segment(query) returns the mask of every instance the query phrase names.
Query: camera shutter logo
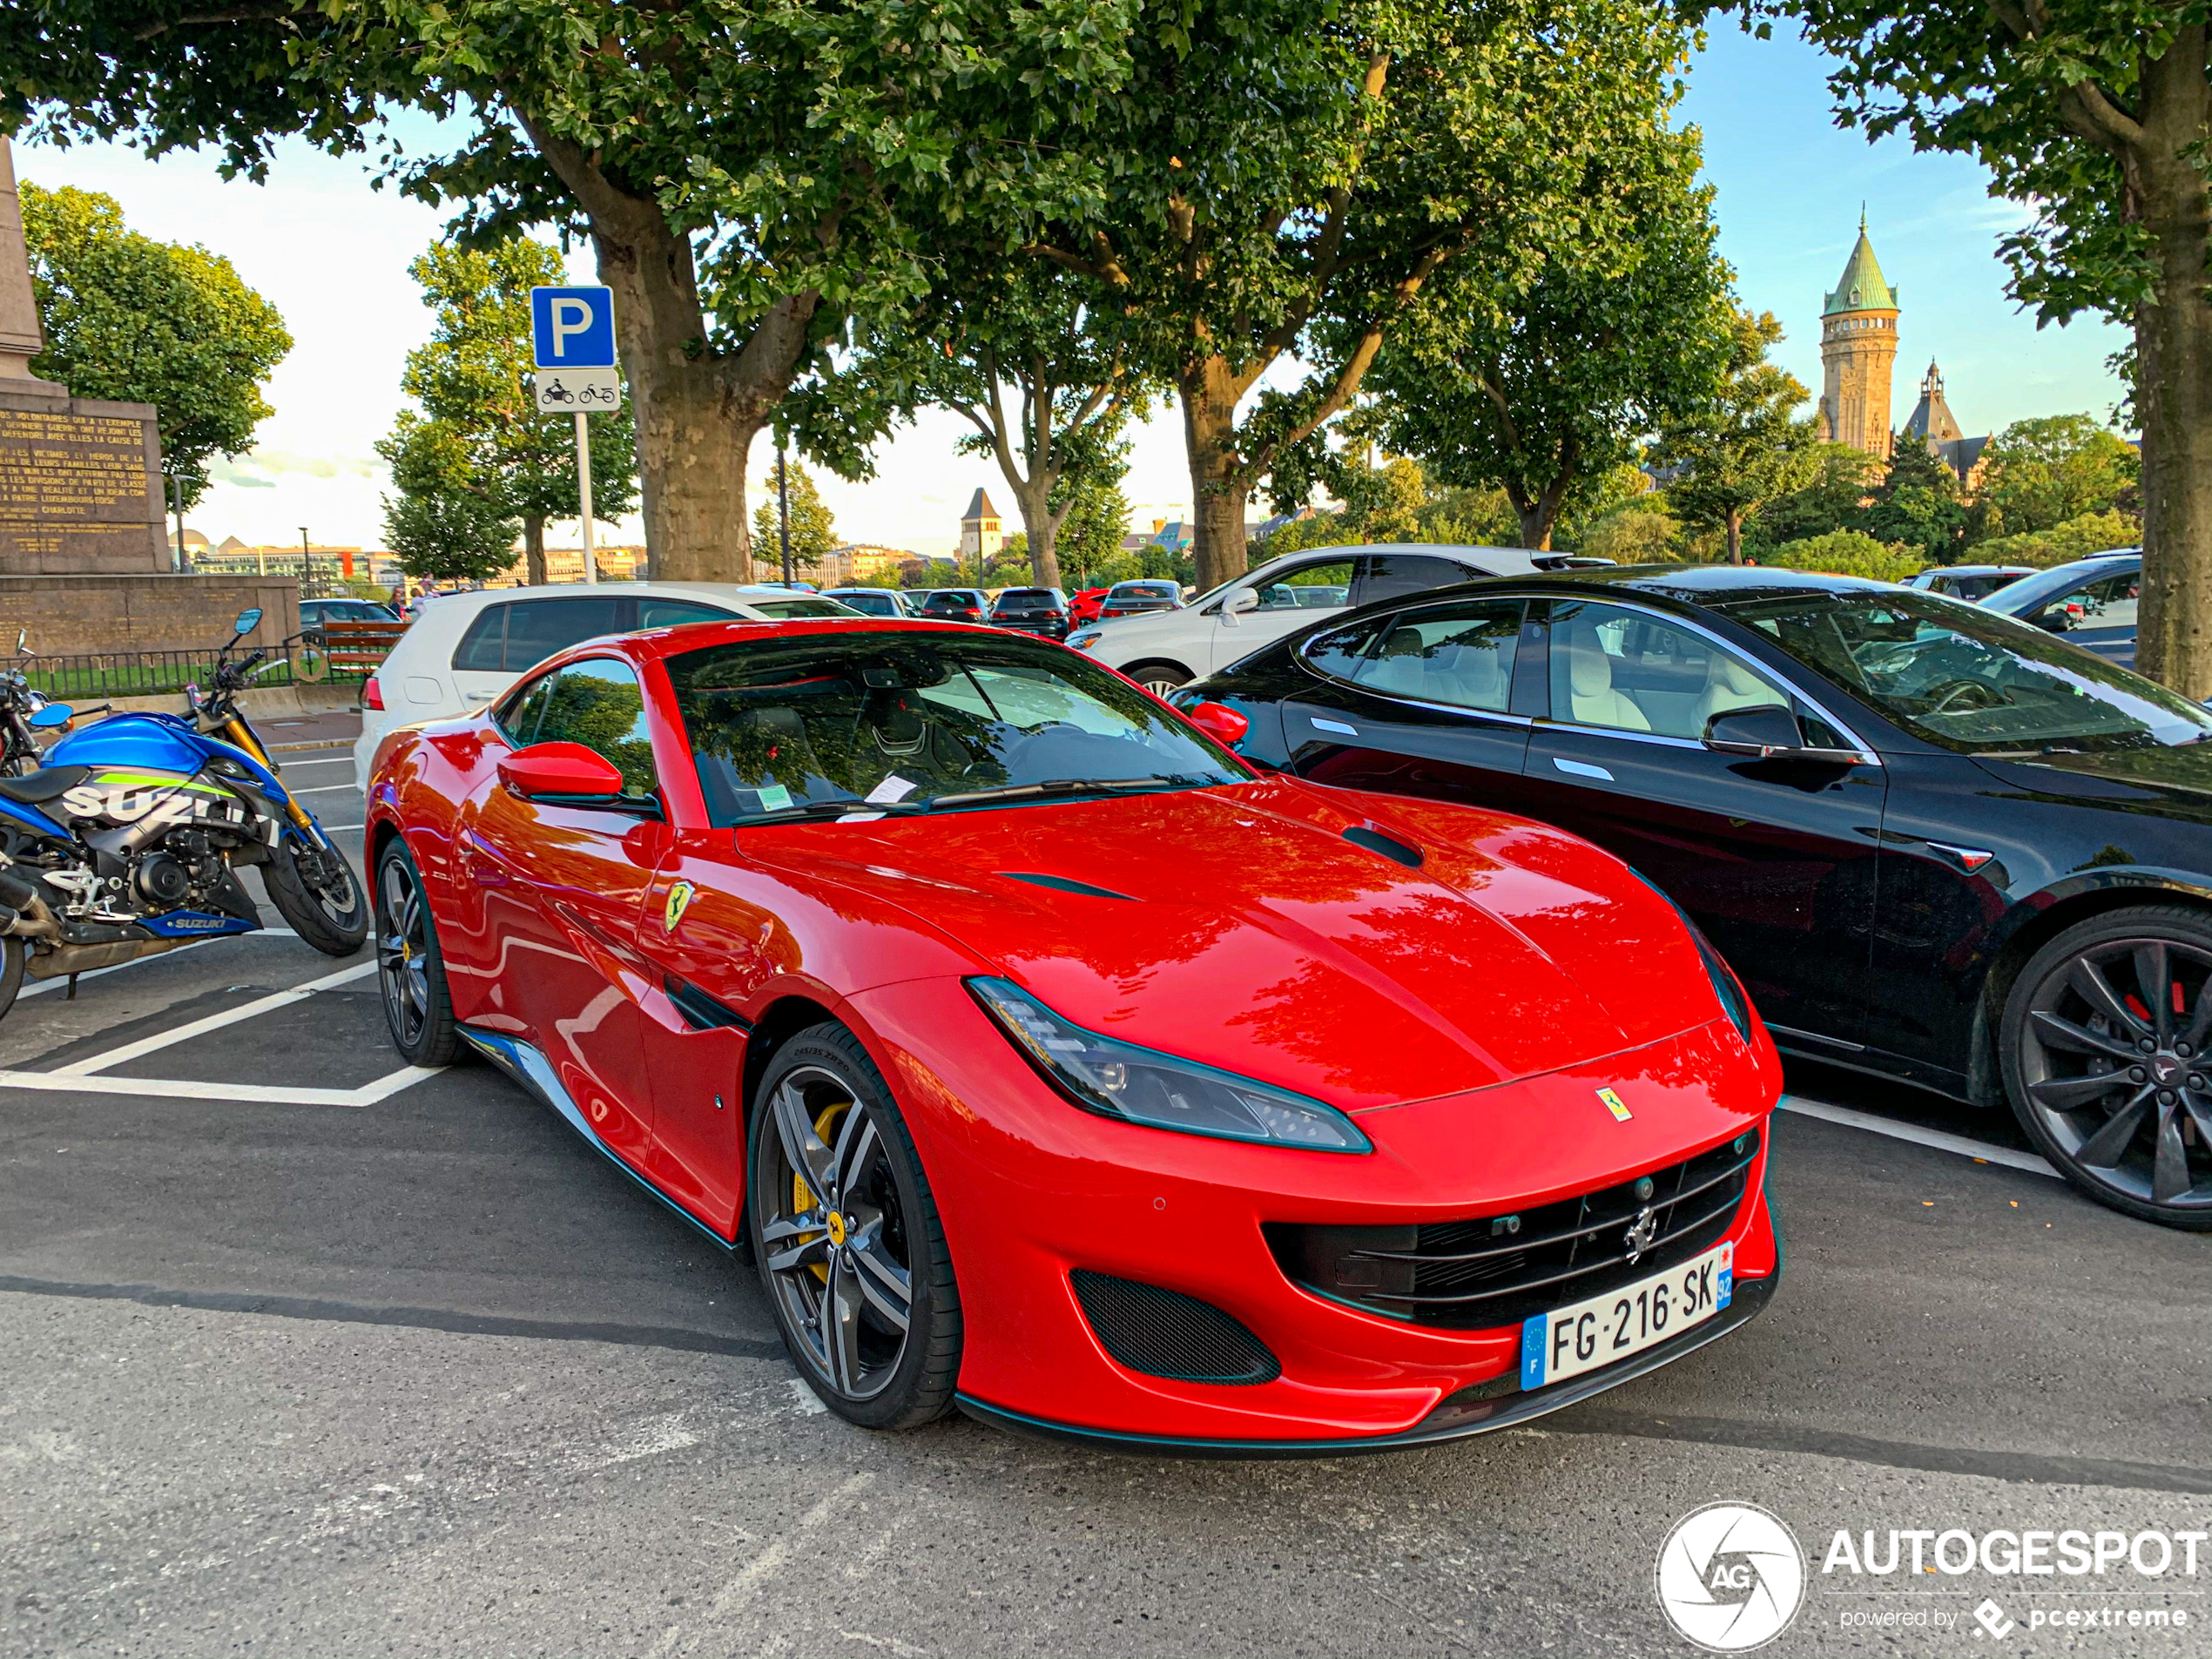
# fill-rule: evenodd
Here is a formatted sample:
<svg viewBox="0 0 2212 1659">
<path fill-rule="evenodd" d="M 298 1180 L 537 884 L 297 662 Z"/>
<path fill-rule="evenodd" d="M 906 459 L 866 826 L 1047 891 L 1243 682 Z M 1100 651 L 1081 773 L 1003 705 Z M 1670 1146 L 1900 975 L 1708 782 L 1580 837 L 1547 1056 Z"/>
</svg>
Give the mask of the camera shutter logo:
<svg viewBox="0 0 2212 1659">
<path fill-rule="evenodd" d="M 1661 1547 L 1656 1569 L 1656 1590 L 1663 1614 L 1676 1632 L 1700 1649 L 1720 1653 L 1746 1652 L 1770 1642 L 1790 1626 L 1804 1602 L 1806 1573 L 1804 1555 L 1789 1527 L 1774 1514 L 1753 1504 L 1720 1501 L 1695 1510 L 1675 1523 Z"/>
</svg>

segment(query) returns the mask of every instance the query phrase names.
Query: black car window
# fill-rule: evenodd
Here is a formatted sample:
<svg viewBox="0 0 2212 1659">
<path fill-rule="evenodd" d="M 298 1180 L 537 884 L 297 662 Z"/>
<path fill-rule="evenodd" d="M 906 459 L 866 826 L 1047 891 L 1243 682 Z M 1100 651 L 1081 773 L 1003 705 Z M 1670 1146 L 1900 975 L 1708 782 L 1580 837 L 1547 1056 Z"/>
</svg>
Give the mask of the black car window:
<svg viewBox="0 0 2212 1659">
<path fill-rule="evenodd" d="M 1344 608 L 1349 602 L 1357 561 L 1348 557 L 1302 565 L 1277 576 L 1256 590 L 1260 610 Z"/>
<path fill-rule="evenodd" d="M 1434 556 L 1385 553 L 1368 556 L 1352 601 L 1359 605 L 1421 592 L 1474 579 L 1479 574 L 1455 561 Z"/>
<path fill-rule="evenodd" d="M 1002 611 L 1041 611 L 1059 609 L 1059 597 L 1053 590 L 1018 590 L 1003 592 L 995 603 L 995 609 Z"/>
<path fill-rule="evenodd" d="M 641 798 L 653 793 L 658 783 L 638 680 L 628 664 L 607 659 L 589 659 L 567 664 L 539 683 L 544 699 L 530 742 L 577 742 L 604 756 L 623 773 L 625 796 Z"/>
<path fill-rule="evenodd" d="M 1885 712 L 1905 730 L 1945 746 L 1973 753 L 2040 752 L 2051 746 L 2085 751 L 2180 745 L 2212 736 L 2212 712 L 2138 675 L 2007 616 L 1912 591 L 1814 590 L 1730 606 L 1730 617 L 1764 633 L 1811 669 Z"/>
<path fill-rule="evenodd" d="M 955 807 L 980 792 L 1044 786 L 1014 799 L 1053 799 L 1055 788 L 1177 787 L 1244 782 L 1250 775 L 1229 755 L 1120 678 L 1082 658 L 1020 634 L 968 636 L 857 631 L 846 634 L 720 644 L 670 658 L 667 665 L 711 820 L 718 826 L 840 803 L 866 813 L 871 804 L 911 811 L 953 796 Z"/>
<path fill-rule="evenodd" d="M 2068 595 L 2088 582 L 2104 579 L 2097 566 L 2085 571 L 2079 563 L 2054 567 L 2024 577 L 2004 587 L 1987 599 L 1985 608 L 1994 613 L 2029 618 L 2054 600 Z M 2131 559 L 2123 564 L 2101 566 L 2103 573 L 2134 575 L 2140 570 L 2140 559 Z"/>
<path fill-rule="evenodd" d="M 489 606 L 473 621 L 455 650 L 451 665 L 457 671 L 516 673 L 523 671 L 552 655 L 590 637 L 627 631 L 632 624 L 637 601 L 626 596 L 522 600 Z"/>
<path fill-rule="evenodd" d="M 925 611 L 940 612 L 974 610 L 979 608 L 974 597 L 963 591 L 948 590 L 933 593 L 924 605 Z"/>
<path fill-rule="evenodd" d="M 1378 646 L 1356 664 L 1352 677 L 1364 688 L 1383 695 L 1477 710 L 1504 711 L 1507 706 L 1523 612 L 1522 601 L 1489 600 L 1409 610 L 1392 618 L 1383 631 Z"/>
<path fill-rule="evenodd" d="M 1554 606 L 1549 661 L 1552 718 L 1573 724 L 1690 739 L 1702 738 L 1713 715 L 1750 707 L 1790 706 L 1791 698 L 1739 658 L 1695 631 L 1656 614 L 1611 604 L 1575 603 Z"/>
<path fill-rule="evenodd" d="M 2080 628 L 2135 628 L 2137 622 L 2137 609 L 2141 578 L 2139 570 L 2123 572 L 2093 583 L 2067 597 L 2064 604 L 2068 625 Z"/>
<path fill-rule="evenodd" d="M 896 600 L 889 592 L 847 591 L 836 592 L 830 596 L 846 605 L 874 616 L 897 616 L 902 613 Z"/>
<path fill-rule="evenodd" d="M 1298 649 L 1298 654 L 1310 667 L 1323 674 L 1347 680 L 1355 678 L 1359 667 L 1394 619 L 1386 617 L 1370 618 L 1347 626 L 1312 636 Z"/>
</svg>

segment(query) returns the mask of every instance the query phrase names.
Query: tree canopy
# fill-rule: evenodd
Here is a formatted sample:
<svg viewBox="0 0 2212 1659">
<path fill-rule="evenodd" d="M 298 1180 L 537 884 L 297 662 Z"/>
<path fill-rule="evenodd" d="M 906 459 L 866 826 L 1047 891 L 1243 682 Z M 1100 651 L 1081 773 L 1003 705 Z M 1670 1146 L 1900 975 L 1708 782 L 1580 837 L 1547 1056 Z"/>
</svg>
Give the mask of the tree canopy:
<svg viewBox="0 0 2212 1659">
<path fill-rule="evenodd" d="M 1766 349 L 1783 337 L 1780 326 L 1771 314 L 1743 313 L 1736 317 L 1726 377 L 1695 409 L 1663 425 L 1652 457 L 1664 477 L 1669 507 L 1687 523 L 1721 530 L 1730 563 L 1741 563 L 1743 522 L 1760 503 L 1804 482 L 1813 439 L 1811 422 L 1797 419 L 1794 410 L 1809 398 L 1805 388 L 1786 371 L 1766 361 Z"/>
<path fill-rule="evenodd" d="M 839 544 L 832 513 L 820 496 L 815 480 L 796 460 L 787 462 L 790 549 L 793 575 L 803 578 L 816 571 Z M 773 469 L 765 496 L 755 515 L 752 535 L 761 560 L 775 570 L 780 579 L 782 547 L 780 507 Z"/>
<path fill-rule="evenodd" d="M 184 506 L 192 507 L 206 492 L 207 464 L 251 449 L 255 426 L 273 412 L 260 388 L 293 343 L 276 310 L 240 280 L 229 260 L 201 246 L 163 243 L 126 229 L 120 205 L 111 197 L 67 186 L 49 192 L 25 179 L 20 186 L 25 237 L 46 345 L 30 367 L 82 398 L 148 403 L 156 406 L 165 468 L 179 481 Z"/>
</svg>

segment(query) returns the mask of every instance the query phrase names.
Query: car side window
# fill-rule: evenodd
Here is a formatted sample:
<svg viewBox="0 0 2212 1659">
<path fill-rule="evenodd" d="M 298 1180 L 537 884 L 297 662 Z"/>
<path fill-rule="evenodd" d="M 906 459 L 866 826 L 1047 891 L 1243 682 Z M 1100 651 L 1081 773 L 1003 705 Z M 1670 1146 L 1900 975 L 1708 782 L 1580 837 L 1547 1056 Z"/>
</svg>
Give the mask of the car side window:
<svg viewBox="0 0 2212 1659">
<path fill-rule="evenodd" d="M 2089 628 L 2136 627 L 2141 571 L 2128 571 L 2091 583 L 2067 597 L 2067 604 L 2080 604 L 2085 615 L 2076 625 Z"/>
<path fill-rule="evenodd" d="M 535 735 L 550 695 L 553 676 L 544 676 L 516 689 L 494 711 L 493 720 L 511 745 L 516 748 L 526 747 L 536 740 Z"/>
<path fill-rule="evenodd" d="M 1343 608 L 1348 604 L 1357 562 L 1348 558 L 1300 565 L 1256 588 L 1259 610 L 1325 609 Z"/>
<path fill-rule="evenodd" d="M 1363 605 L 1382 600 L 1419 593 L 1474 579 L 1476 574 L 1453 560 L 1433 556 L 1390 553 L 1368 556 L 1352 602 Z"/>
<path fill-rule="evenodd" d="M 455 671 L 496 673 L 503 671 L 505 633 L 509 612 L 516 607 L 509 604 L 498 604 L 487 607 L 473 620 L 455 648 L 450 663 Z"/>
<path fill-rule="evenodd" d="M 1488 600 L 1433 607 L 1401 613 L 1389 622 L 1378 646 L 1356 664 L 1352 677 L 1362 688 L 1382 695 L 1469 709 L 1503 712 L 1507 707 L 1522 621 L 1523 604 L 1518 600 Z"/>
<path fill-rule="evenodd" d="M 1612 604 L 1576 603 L 1554 606 L 1549 663 L 1553 720 L 1687 739 L 1701 739 L 1712 716 L 1738 709 L 1791 705 L 1791 698 L 1739 658 L 1689 628 L 1654 614 Z"/>
<path fill-rule="evenodd" d="M 695 623 L 732 620 L 736 613 L 711 605 L 693 601 L 647 596 L 638 597 L 636 627 L 642 629 L 678 625 Z"/>
<path fill-rule="evenodd" d="M 658 782 L 640 686 L 634 671 L 626 663 L 605 659 L 588 659 L 567 664 L 539 683 L 545 688 L 545 704 L 530 740 L 535 743 L 562 741 L 578 743 L 603 755 L 622 772 L 625 796 L 642 797 L 654 793 Z"/>
</svg>

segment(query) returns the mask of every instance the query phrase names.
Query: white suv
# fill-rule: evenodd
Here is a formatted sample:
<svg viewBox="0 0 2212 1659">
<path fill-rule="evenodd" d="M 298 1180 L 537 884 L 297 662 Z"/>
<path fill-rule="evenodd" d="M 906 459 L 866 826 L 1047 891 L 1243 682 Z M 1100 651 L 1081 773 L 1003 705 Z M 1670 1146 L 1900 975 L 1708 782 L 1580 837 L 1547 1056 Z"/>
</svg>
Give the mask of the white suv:
<svg viewBox="0 0 2212 1659">
<path fill-rule="evenodd" d="M 363 689 L 363 729 L 353 752 L 357 786 L 364 789 L 380 738 L 396 725 L 462 715 L 495 700 L 536 663 L 586 638 L 689 623 L 735 619 L 778 620 L 797 617 L 858 617 L 861 614 L 832 599 L 781 588 L 678 582 L 492 589 L 441 597 L 424 609 Z"/>
<path fill-rule="evenodd" d="M 1514 549 L 1433 544 L 1374 544 L 1305 550 L 1264 563 L 1177 609 L 1089 624 L 1069 636 L 1065 643 L 1136 681 L 1157 695 L 1216 671 L 1332 610 L 1490 577 L 1525 576 L 1535 570 L 1608 562 Z"/>
</svg>

